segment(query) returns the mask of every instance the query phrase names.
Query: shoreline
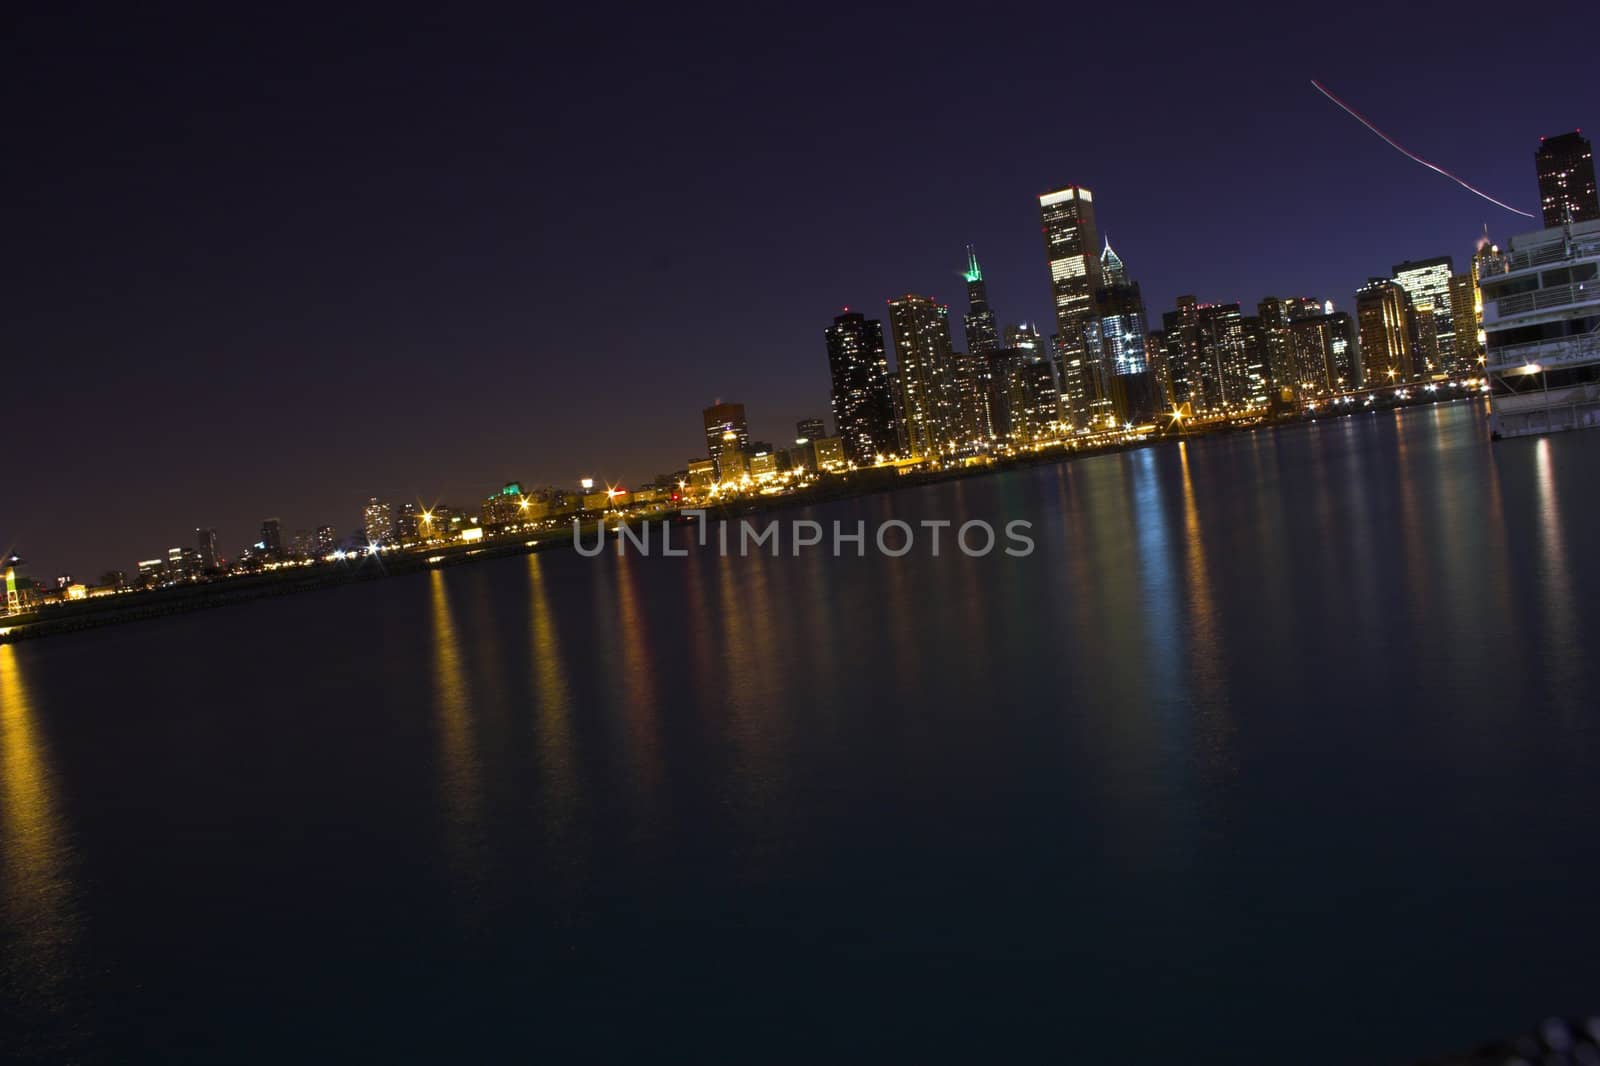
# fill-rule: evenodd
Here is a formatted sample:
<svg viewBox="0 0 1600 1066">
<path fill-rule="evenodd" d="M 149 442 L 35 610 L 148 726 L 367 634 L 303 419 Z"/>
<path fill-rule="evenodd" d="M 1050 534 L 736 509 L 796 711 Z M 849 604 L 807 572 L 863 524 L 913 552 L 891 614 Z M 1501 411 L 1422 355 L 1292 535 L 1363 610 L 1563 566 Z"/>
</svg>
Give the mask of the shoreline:
<svg viewBox="0 0 1600 1066">
<path fill-rule="evenodd" d="M 187 586 L 123 593 L 94 600 L 50 605 L 13 618 L 0 618 L 0 643 L 14 643 L 234 605 L 264 598 L 296 594 L 475 562 L 574 546 L 569 525 L 558 534 L 555 530 L 463 545 L 438 546 L 307 565 L 282 571 L 231 576 Z M 1311 424 L 1324 419 L 1302 417 L 1242 426 L 1227 424 L 1085 449 L 1052 450 L 993 463 L 903 475 L 891 468 L 871 468 L 840 475 L 808 489 L 771 497 L 747 497 L 704 508 L 706 523 L 924 487 L 946 482 L 1163 446 L 1186 440 L 1265 429 L 1273 431 Z M 1478 402 L 1481 398 L 1469 396 L 1384 405 L 1384 410 Z M 682 508 L 646 516 L 643 521 L 686 523 L 683 512 L 700 508 Z M 591 534 L 604 519 L 578 519 L 580 534 Z M 1352 411 L 1336 417 L 1377 412 Z"/>
</svg>

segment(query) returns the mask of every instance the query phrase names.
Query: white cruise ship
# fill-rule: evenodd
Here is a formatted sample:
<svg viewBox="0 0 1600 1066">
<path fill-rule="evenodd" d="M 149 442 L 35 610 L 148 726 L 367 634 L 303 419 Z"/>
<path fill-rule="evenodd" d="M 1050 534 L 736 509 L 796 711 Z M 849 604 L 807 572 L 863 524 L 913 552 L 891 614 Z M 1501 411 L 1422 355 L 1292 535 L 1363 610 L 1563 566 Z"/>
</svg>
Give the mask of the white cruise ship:
<svg viewBox="0 0 1600 1066">
<path fill-rule="evenodd" d="M 1497 439 L 1600 426 L 1600 268 L 1600 221 L 1589 221 L 1536 231 L 1511 238 L 1510 251 L 1499 260 L 1499 273 L 1487 265 L 1481 280 L 1486 346 L 1485 367 L 1491 388 L 1491 432 Z"/>
</svg>

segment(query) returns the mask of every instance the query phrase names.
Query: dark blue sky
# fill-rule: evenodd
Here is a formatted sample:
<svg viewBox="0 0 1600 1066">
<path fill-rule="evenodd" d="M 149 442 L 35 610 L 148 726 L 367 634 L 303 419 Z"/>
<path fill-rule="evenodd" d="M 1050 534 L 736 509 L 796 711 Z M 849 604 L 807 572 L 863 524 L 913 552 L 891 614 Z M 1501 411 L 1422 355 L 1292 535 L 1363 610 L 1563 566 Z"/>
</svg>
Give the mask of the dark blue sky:
<svg viewBox="0 0 1600 1066">
<path fill-rule="evenodd" d="M 367 495 L 472 504 L 504 479 L 570 484 L 585 474 L 630 484 L 698 455 L 698 408 L 718 397 L 747 403 L 755 437 L 783 441 L 797 418 L 828 411 L 822 329 L 842 304 L 878 314 L 890 294 L 928 291 L 961 310 L 963 245 L 976 244 L 1002 319 L 1047 320 L 1049 298 L 1034 196 L 1071 181 L 1093 188 L 1101 224 L 1145 291 L 1153 321 L 1183 291 L 1214 302 L 1308 293 L 1347 306 L 1358 283 L 1406 258 L 1468 253 L 1483 221 L 1497 238 L 1533 227 L 1401 157 L 1315 92 L 1315 76 L 1411 148 L 1512 204 L 1537 210 L 1532 154 L 1540 135 L 1600 122 L 1595 70 L 1562 51 L 1564 35 L 1594 37 L 1592 5 L 1372 7 L 1217 6 L 1180 13 L 1134 4 L 1009 6 L 971 3 L 870 12 L 792 6 L 777 13 L 593 5 L 551 18 L 304 11 L 162 15 L 79 8 L 12 21 L 7 62 L 6 485 L 0 531 L 46 577 L 65 568 L 84 578 L 191 540 L 195 525 L 216 525 L 230 555 L 272 514 L 289 530 L 328 522 L 350 531 Z"/>
</svg>

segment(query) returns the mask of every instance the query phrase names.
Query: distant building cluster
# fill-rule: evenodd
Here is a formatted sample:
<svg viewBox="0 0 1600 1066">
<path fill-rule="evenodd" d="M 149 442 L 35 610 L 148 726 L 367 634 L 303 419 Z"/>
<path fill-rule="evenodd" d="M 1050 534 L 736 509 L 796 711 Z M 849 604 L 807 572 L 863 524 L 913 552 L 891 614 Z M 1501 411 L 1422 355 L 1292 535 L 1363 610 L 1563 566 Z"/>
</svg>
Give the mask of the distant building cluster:
<svg viewBox="0 0 1600 1066">
<path fill-rule="evenodd" d="M 1331 299 L 1266 296 L 1250 312 L 1238 303 L 1209 304 L 1187 294 L 1151 330 L 1139 285 L 1099 228 L 1094 193 L 1078 185 L 1042 193 L 1037 200 L 1056 329 L 1045 341 L 1028 323 L 1000 328 L 977 256 L 969 247 L 966 266 L 968 308 L 962 318 L 965 352 L 954 345 L 948 308 L 929 296 L 910 293 L 887 300 L 886 312 L 895 360 L 889 362 L 882 321 L 845 309 L 825 331 L 835 425 L 848 463 L 861 467 L 891 461 L 941 463 L 1011 453 L 1062 440 L 1125 433 L 1165 416 L 1204 421 L 1314 410 L 1374 390 L 1453 382 L 1484 372 L 1486 339 L 1481 281 L 1501 255 L 1485 234 L 1461 271 L 1449 254 L 1396 264 L 1387 276 L 1373 277 L 1354 294 L 1354 313 L 1338 310 Z M 1600 218 L 1590 143 L 1577 132 L 1544 139 L 1535 155 L 1546 226 Z"/>
</svg>

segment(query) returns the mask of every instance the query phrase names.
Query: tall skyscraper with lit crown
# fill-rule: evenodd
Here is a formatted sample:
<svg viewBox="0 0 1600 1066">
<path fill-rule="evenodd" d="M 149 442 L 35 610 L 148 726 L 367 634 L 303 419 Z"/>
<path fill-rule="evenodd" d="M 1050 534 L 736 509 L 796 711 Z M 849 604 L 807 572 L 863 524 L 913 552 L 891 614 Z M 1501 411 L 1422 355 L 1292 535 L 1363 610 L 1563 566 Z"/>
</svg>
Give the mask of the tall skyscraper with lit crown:
<svg viewBox="0 0 1600 1066">
<path fill-rule="evenodd" d="M 1079 186 L 1069 186 L 1042 194 L 1038 199 L 1056 320 L 1064 405 L 1074 423 L 1086 426 L 1106 401 L 1097 353 L 1089 353 L 1085 329 L 1093 315 L 1094 293 L 1100 285 L 1099 241 L 1092 192 Z"/>
</svg>

